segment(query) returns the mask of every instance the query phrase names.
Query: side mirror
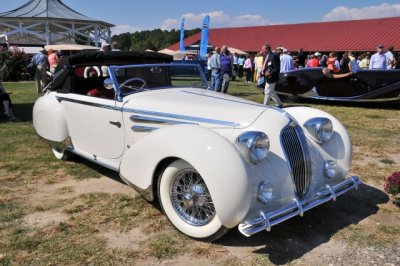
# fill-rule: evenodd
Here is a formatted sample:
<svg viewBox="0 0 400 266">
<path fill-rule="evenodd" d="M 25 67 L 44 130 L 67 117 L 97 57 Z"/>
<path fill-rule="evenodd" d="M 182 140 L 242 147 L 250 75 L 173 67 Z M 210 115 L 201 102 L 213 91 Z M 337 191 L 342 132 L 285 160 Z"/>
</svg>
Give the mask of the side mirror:
<svg viewBox="0 0 400 266">
<path fill-rule="evenodd" d="M 103 84 L 105 89 L 111 90 L 114 89 L 114 83 L 112 79 L 110 78 L 108 78 L 104 80 Z"/>
</svg>

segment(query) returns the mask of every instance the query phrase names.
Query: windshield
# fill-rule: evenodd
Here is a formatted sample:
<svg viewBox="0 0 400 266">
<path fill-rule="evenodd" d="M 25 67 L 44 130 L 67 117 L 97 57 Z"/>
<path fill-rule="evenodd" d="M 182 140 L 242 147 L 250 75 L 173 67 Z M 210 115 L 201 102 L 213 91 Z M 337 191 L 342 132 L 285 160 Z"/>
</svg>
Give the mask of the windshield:
<svg viewBox="0 0 400 266">
<path fill-rule="evenodd" d="M 121 66 L 116 66 L 110 67 L 110 73 L 114 80 L 117 81 L 121 96 L 124 96 L 141 91 L 148 90 L 183 87 L 202 88 L 207 89 L 208 84 L 204 77 L 204 75 L 199 65 L 177 64 L 156 64 L 152 65 L 143 65 Z"/>
</svg>

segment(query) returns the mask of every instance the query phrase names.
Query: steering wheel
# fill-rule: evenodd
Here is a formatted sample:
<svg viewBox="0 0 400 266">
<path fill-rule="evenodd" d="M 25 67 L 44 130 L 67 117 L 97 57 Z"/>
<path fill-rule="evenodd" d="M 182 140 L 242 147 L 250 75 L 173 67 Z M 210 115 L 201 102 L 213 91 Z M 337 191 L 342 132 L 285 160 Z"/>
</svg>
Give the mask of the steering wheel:
<svg viewBox="0 0 400 266">
<path fill-rule="evenodd" d="M 134 90 L 138 90 L 148 88 L 148 86 L 145 80 L 141 78 L 135 77 L 136 78 L 132 78 L 128 79 L 121 84 L 120 87 L 123 87 Z M 140 87 L 131 85 L 127 85 L 131 82 L 133 82 L 134 81 L 138 81 L 142 83 L 142 85 Z"/>
</svg>

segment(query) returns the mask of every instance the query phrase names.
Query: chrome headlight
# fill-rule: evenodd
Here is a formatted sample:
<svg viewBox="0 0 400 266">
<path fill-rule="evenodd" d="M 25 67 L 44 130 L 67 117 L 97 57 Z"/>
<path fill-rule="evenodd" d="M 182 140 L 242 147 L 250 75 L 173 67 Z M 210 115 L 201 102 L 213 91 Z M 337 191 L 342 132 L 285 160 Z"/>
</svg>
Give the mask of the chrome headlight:
<svg viewBox="0 0 400 266">
<path fill-rule="evenodd" d="M 328 141 L 332 138 L 333 134 L 333 125 L 331 120 L 327 118 L 316 117 L 318 118 L 313 118 L 309 120 L 304 123 L 304 126 L 307 130 L 308 135 L 315 141 L 319 143 L 324 143 Z"/>
<path fill-rule="evenodd" d="M 267 135 L 265 133 L 261 132 L 254 131 L 250 131 L 242 134 L 238 137 L 237 142 L 245 144 L 246 147 L 248 151 L 248 157 L 251 162 L 255 164 L 259 163 L 267 157 L 269 151 L 270 145 L 269 139 Z"/>
</svg>

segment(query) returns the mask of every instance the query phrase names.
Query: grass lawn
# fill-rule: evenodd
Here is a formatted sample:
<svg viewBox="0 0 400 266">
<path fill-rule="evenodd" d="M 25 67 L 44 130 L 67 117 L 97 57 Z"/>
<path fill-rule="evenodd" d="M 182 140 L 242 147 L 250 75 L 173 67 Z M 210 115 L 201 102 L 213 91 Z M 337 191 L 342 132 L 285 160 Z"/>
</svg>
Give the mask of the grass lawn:
<svg viewBox="0 0 400 266">
<path fill-rule="evenodd" d="M 15 113 L 20 121 L 15 123 L 0 119 L 0 265 L 27 264 L 42 265 L 47 264 L 152 264 L 166 261 L 172 264 L 175 262 L 232 265 L 300 263 L 315 264 L 319 262 L 309 258 L 325 254 L 320 246 L 329 241 L 330 247 L 340 250 L 339 245 L 345 245 L 347 250 L 326 260 L 333 263 L 363 264 L 368 256 L 361 255 L 366 249 L 370 255 L 382 254 L 384 262 L 397 264 L 400 242 L 400 210 L 393 205 L 382 191 L 383 179 L 394 171 L 400 171 L 400 104 L 344 105 L 307 102 L 301 104 L 324 110 L 337 117 L 347 128 L 352 138 L 354 149 L 352 173 L 359 174 L 365 184 L 359 193 L 354 192 L 339 199 L 337 205 L 328 204 L 320 207 L 303 218 L 294 219 L 276 227 L 271 233 L 262 233 L 247 240 L 235 230 L 216 244 L 196 242 L 176 232 L 156 206 L 149 204 L 119 183 L 117 174 L 81 159 L 64 162 L 56 160 L 49 147 L 36 135 L 32 125 L 32 108 L 37 96 L 33 82 L 5 83 L 6 92 L 11 92 Z M 239 81 L 233 81 L 229 90 L 230 94 L 262 103 L 263 95 L 254 85 Z M 352 253 L 360 255 L 355 257 L 343 258 L 338 263 L 337 258 Z M 118 188 L 114 193 L 108 182 L 114 182 Z M 94 188 L 103 182 L 104 190 Z M 375 262 L 379 264 L 379 257 Z"/>
</svg>

